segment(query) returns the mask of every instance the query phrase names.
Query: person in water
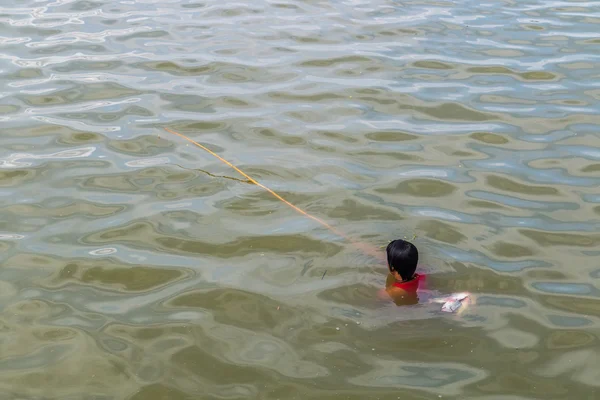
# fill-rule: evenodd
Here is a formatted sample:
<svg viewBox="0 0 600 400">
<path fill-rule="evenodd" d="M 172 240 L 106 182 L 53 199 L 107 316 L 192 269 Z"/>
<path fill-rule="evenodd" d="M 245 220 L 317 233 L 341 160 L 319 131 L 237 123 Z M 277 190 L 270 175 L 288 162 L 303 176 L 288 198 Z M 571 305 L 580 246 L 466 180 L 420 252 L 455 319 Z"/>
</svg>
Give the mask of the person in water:
<svg viewBox="0 0 600 400">
<path fill-rule="evenodd" d="M 386 283 L 386 292 L 397 305 L 402 305 L 417 304 L 419 300 L 417 292 L 425 277 L 426 276 L 416 273 L 418 261 L 418 250 L 412 243 L 399 239 L 391 242 L 386 248 L 389 273 Z"/>
<path fill-rule="evenodd" d="M 386 248 L 389 272 L 385 291 L 396 305 L 408 305 L 417 304 L 424 299 L 419 299 L 419 294 L 426 298 L 424 302 L 442 304 L 441 311 L 448 312 L 463 312 L 468 304 L 474 304 L 470 294 L 465 292 L 461 293 L 455 293 L 449 296 L 435 298 L 431 292 L 425 288 L 425 275 L 416 273 L 418 261 L 418 249 L 411 243 L 404 240 L 394 240 Z"/>
</svg>

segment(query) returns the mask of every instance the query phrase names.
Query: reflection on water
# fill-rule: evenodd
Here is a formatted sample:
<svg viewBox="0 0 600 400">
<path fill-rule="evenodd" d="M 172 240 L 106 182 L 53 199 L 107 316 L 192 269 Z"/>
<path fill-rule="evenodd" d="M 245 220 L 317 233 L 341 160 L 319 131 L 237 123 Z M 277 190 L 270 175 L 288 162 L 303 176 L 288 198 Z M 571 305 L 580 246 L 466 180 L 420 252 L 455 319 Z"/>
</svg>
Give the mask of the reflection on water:
<svg viewBox="0 0 600 400">
<path fill-rule="evenodd" d="M 587 1 L 477 2 L 361 0 L 336 2 L 284 0 L 234 3 L 190 0 L 146 1 L 26 0 L 0 6 L 0 121 L 0 329 L 0 398 L 188 399 L 193 398 L 330 399 L 593 399 L 599 389 L 598 355 L 600 222 L 599 55 L 600 3 Z M 318 225 L 296 213 L 201 150 L 164 131 L 163 126 L 180 131 L 213 150 L 299 206 L 356 239 L 379 248 L 393 238 L 415 235 L 430 288 L 440 293 L 468 291 L 478 300 L 460 316 L 443 314 L 426 304 L 400 307 L 377 296 L 385 281 L 385 267 Z"/>
</svg>

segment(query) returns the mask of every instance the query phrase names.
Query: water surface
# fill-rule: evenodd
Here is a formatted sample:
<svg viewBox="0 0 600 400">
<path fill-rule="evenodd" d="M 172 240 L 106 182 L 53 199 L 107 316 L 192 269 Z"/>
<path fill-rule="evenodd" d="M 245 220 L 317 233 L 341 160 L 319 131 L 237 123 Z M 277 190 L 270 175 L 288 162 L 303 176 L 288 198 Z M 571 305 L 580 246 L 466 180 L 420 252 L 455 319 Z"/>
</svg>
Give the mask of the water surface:
<svg viewBox="0 0 600 400">
<path fill-rule="evenodd" d="M 600 3 L 593 1 L 240 1 L 136 0 L 132 1 L 20 0 L 0 5 L 0 327 L 0 399 L 434 399 L 445 398 L 489 400 L 596 399 L 599 391 L 600 249 Z M 202 150 L 163 130 L 168 126 L 209 147 L 297 205 L 356 240 L 377 248 L 398 237 L 415 238 L 431 287 L 440 293 L 470 291 L 478 302 L 460 315 L 442 315 L 426 304 L 402 308 L 376 297 L 385 280 L 385 266 L 325 228 L 297 213 Z"/>
</svg>

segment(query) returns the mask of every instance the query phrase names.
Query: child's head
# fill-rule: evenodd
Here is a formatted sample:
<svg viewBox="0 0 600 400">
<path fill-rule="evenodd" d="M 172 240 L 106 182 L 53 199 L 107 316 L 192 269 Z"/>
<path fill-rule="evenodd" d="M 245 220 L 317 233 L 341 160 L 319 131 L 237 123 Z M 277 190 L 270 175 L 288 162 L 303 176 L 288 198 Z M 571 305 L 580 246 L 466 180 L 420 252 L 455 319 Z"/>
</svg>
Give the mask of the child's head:
<svg viewBox="0 0 600 400">
<path fill-rule="evenodd" d="M 416 271 L 418 260 L 418 252 L 416 247 L 411 243 L 407 241 L 398 239 L 391 242 L 387 247 L 387 255 L 388 265 L 390 272 L 396 279 L 401 278 L 402 281 L 406 281 L 412 279 Z"/>
</svg>

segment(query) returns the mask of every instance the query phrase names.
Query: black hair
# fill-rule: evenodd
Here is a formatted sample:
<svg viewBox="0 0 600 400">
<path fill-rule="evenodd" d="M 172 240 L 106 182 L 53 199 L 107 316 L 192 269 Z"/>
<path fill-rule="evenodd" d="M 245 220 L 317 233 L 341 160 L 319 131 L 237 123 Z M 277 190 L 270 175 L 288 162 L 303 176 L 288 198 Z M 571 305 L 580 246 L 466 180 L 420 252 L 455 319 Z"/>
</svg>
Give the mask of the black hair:
<svg viewBox="0 0 600 400">
<path fill-rule="evenodd" d="M 402 278 L 405 281 L 412 279 L 416 271 L 418 260 L 418 250 L 411 242 L 399 239 L 393 241 L 388 245 L 386 250 L 389 269 L 398 273 Z"/>
</svg>

